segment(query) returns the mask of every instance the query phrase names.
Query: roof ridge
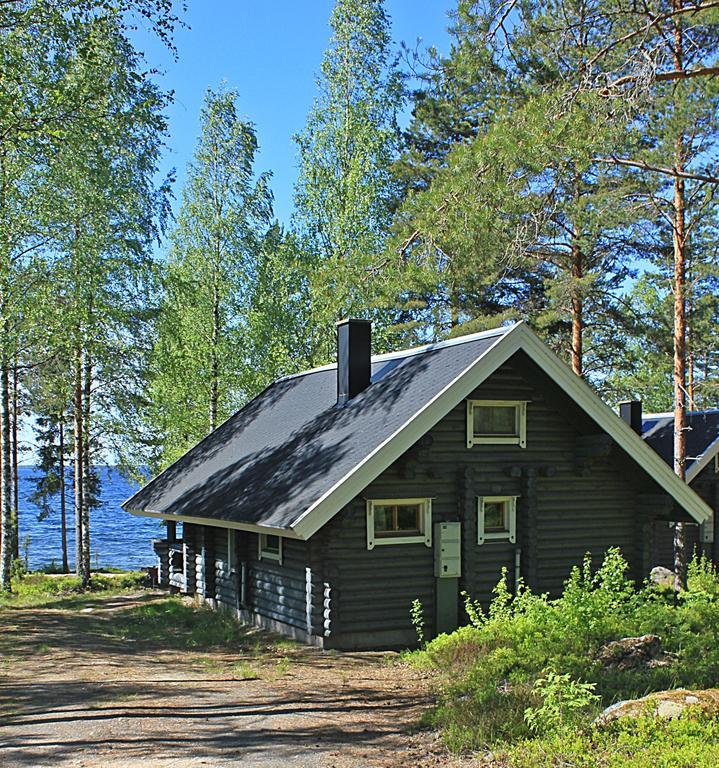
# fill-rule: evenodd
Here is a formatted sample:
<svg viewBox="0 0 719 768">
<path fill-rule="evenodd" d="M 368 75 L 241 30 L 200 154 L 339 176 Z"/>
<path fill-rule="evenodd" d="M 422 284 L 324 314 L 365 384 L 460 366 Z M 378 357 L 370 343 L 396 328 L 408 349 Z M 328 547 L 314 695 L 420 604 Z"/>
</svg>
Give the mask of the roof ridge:
<svg viewBox="0 0 719 768">
<path fill-rule="evenodd" d="M 520 321 L 507 326 L 501 326 L 491 329 L 422 345 L 371 356 L 371 363 L 387 361 L 416 355 L 465 343 L 469 343 L 484 338 L 489 338 L 496 335 L 505 335 L 522 322 Z M 336 369 L 338 365 L 334 362 L 303 371 L 276 378 L 275 383 L 292 379 L 319 372 Z"/>
</svg>

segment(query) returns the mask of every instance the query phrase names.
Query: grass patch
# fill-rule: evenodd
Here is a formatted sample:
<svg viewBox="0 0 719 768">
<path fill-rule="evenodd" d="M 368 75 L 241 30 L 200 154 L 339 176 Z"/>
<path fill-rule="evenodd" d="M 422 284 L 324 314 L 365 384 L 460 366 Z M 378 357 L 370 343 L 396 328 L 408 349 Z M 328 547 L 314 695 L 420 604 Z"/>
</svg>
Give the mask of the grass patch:
<svg viewBox="0 0 719 768">
<path fill-rule="evenodd" d="M 615 701 L 640 697 L 649 692 L 678 687 L 705 688 L 719 685 L 719 580 L 709 561 L 695 560 L 690 566 L 688 590 L 676 597 L 647 584 L 638 590 L 627 577 L 628 565 L 616 550 L 609 552 L 600 568 L 594 572 L 589 561 L 573 571 L 560 598 L 552 601 L 521 586 L 516 595 L 509 593 L 506 574 L 497 587 L 488 614 L 468 598 L 466 607 L 471 624 L 449 635 L 443 635 L 428 643 L 424 649 L 404 657 L 436 674 L 440 689 L 439 703 L 428 722 L 441 729 L 448 747 L 454 751 L 492 749 L 502 744 L 524 744 L 516 759 L 542 749 L 548 737 L 562 739 L 562 748 L 572 755 L 572 739 L 578 739 L 577 755 L 588 746 L 582 733 L 599 711 Z M 599 647 L 610 641 L 649 633 L 659 635 L 665 650 L 677 655 L 669 666 L 631 670 L 607 669 L 595 659 Z M 638 725 L 638 733 L 618 731 L 612 738 L 636 740 L 647 730 Z M 683 726 L 669 726 L 666 739 L 680 738 Z M 615 765 L 611 762 L 572 762 L 568 757 L 567 765 Z M 565 763 L 524 762 L 516 765 L 561 765 Z M 591 736 L 602 741 L 610 736 Z"/>
<path fill-rule="evenodd" d="M 135 641 L 155 641 L 161 638 L 163 647 L 175 649 L 196 649 L 238 646 L 243 643 L 247 631 L 233 617 L 207 607 L 198 607 L 177 597 L 169 597 L 164 599 L 143 605 L 136 606 L 118 616 L 113 623 L 111 631 L 114 636 Z"/>
<path fill-rule="evenodd" d="M 106 596 L 141 589 L 147 584 L 147 575 L 143 572 L 121 572 L 110 575 L 103 573 L 92 574 L 88 589 L 83 591 L 81 579 L 73 575 L 57 575 L 35 572 L 14 580 L 14 593 L 0 596 L 0 607 L 35 607 L 43 605 L 61 604 L 58 606 L 71 608 L 76 605 L 80 607 L 89 594 L 96 596 Z"/>
</svg>

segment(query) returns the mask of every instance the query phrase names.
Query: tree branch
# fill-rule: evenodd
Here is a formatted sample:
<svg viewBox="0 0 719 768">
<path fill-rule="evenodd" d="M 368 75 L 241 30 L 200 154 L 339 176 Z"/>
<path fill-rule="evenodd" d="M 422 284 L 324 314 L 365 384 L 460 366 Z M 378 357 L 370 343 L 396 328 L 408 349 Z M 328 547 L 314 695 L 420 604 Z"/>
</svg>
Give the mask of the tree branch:
<svg viewBox="0 0 719 768">
<path fill-rule="evenodd" d="M 666 167 L 650 164 L 645 161 L 640 161 L 615 157 L 596 157 L 593 161 L 598 162 L 618 165 L 632 167 L 647 171 L 650 171 L 677 178 L 681 178 L 699 181 L 712 184 L 719 184 L 719 177 L 703 174 L 681 171 L 673 167 Z"/>
</svg>

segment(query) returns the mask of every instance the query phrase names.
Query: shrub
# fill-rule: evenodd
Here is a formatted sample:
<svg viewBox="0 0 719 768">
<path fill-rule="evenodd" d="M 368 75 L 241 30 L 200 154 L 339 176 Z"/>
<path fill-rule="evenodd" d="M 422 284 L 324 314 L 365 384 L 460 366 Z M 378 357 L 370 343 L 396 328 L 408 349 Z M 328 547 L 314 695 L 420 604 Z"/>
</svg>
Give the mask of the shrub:
<svg viewBox="0 0 719 768">
<path fill-rule="evenodd" d="M 609 550 L 599 568 L 593 571 L 589 558 L 571 572 L 560 598 L 552 600 L 546 595 L 537 595 L 520 583 L 514 596 L 509 592 L 506 572 L 502 575 L 487 613 L 465 594 L 470 624 L 451 634 L 437 637 L 412 656 L 414 662 L 435 668 L 442 688 L 432 722 L 444 729 L 446 742 L 454 749 L 481 748 L 502 741 L 531 737 L 530 726 L 539 730 L 554 721 L 588 722 L 601 706 L 672 687 L 707 687 L 719 684 L 719 579 L 710 564 L 701 560 L 692 561 L 687 591 L 679 597 L 661 595 L 648 583 L 637 590 L 627 575 L 628 567 L 618 550 Z M 667 666 L 625 671 L 605 668 L 594 659 L 599 648 L 609 641 L 650 633 L 659 635 L 666 650 L 676 654 L 676 660 Z"/>
</svg>

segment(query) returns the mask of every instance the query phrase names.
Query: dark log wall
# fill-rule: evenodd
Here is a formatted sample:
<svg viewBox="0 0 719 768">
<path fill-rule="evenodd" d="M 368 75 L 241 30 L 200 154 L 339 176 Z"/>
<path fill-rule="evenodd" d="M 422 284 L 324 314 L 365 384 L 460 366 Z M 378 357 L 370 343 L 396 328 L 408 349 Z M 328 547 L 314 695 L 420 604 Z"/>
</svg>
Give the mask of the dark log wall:
<svg viewBox="0 0 719 768">
<path fill-rule="evenodd" d="M 719 521 L 719 476 L 712 462 L 692 481 L 692 487 L 714 511 L 713 542 L 704 544 L 701 540 L 700 526 L 693 524 L 685 524 L 685 545 L 689 558 L 696 552 L 705 554 L 713 559 L 715 563 L 719 564 L 719 543 L 717 534 Z M 652 565 L 659 565 L 673 570 L 674 566 L 673 544 L 674 532 L 674 524 L 663 521 L 654 523 L 652 530 Z"/>
<path fill-rule="evenodd" d="M 482 445 L 466 448 L 466 405 L 463 401 L 320 532 L 338 607 L 329 643 L 338 647 L 392 646 L 414 642 L 416 636 L 410 620 L 410 604 L 417 597 L 423 602 L 427 627 L 435 625 L 433 550 L 421 544 L 379 546 L 367 551 L 365 498 L 433 497 L 433 522 L 461 520 L 463 527 L 461 588 L 486 605 L 504 567 L 513 586 L 516 554 L 520 549 L 521 575 L 536 591 L 558 593 L 573 566 L 579 564 L 588 551 L 598 560 L 609 547 L 618 545 L 632 564 L 635 577 L 641 578 L 647 558 L 643 556 L 646 500 L 659 492 L 657 486 L 577 408 L 526 357 L 517 355 L 469 397 L 479 399 L 528 400 L 527 447 Z M 518 496 L 516 544 L 492 540 L 477 545 L 477 495 Z"/>
<path fill-rule="evenodd" d="M 194 580 L 193 592 L 217 605 L 258 615 L 300 631 L 319 636 L 324 634 L 324 586 L 321 575 L 321 562 L 318 556 L 313 569 L 310 557 L 315 544 L 283 538 L 283 563 L 259 558 L 258 534 L 239 531 L 235 532 L 236 566 L 231 572 L 228 563 L 228 540 L 227 529 L 200 525 L 185 525 L 184 551 L 194 553 L 186 562 Z M 244 572 L 245 576 L 244 595 L 246 603 L 242 604 L 242 576 Z"/>
</svg>

